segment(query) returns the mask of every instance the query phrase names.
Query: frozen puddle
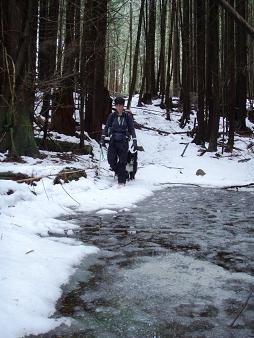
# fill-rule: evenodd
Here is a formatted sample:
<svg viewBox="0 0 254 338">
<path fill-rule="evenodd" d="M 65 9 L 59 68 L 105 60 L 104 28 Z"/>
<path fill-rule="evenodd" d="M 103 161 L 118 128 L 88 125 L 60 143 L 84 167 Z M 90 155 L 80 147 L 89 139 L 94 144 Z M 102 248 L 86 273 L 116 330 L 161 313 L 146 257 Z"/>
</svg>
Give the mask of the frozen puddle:
<svg viewBox="0 0 254 338">
<path fill-rule="evenodd" d="M 99 252 L 86 258 L 81 264 L 68 284 L 63 287 L 63 294 L 57 305 L 56 318 L 69 318 L 72 323 L 70 327 L 63 325 L 52 331 L 37 337 L 44 338 L 69 337 L 114 338 L 122 337 L 131 338 L 186 338 L 247 338 L 254 337 L 254 294 L 249 300 L 248 305 L 231 328 L 230 325 L 241 310 L 254 285 L 254 231 L 253 192 L 224 191 L 219 189 L 210 189 L 179 187 L 172 187 L 159 192 L 138 204 L 136 208 L 129 210 L 117 210 L 117 214 L 105 209 L 96 214 L 80 214 L 70 215 L 68 221 L 80 225 L 80 230 L 73 235 L 86 243 L 90 243 L 100 248 Z"/>
<path fill-rule="evenodd" d="M 252 337 L 254 325 L 253 310 L 253 301 L 236 323 L 235 329 L 228 327 L 235 317 L 235 310 L 240 310 L 250 291 L 254 278 L 244 273 L 232 273 L 211 263 L 195 259 L 182 254 L 173 253 L 165 256 L 147 257 L 139 258 L 126 269 L 108 269 L 104 270 L 102 283 L 98 287 L 87 289 L 83 295 L 82 299 L 89 311 L 77 316 L 77 328 L 84 330 L 92 330 L 94 337 L 204 337 Z"/>
<path fill-rule="evenodd" d="M 244 273 L 233 273 L 214 264 L 177 253 L 173 253 L 161 256 L 136 258 L 131 264 L 126 266 L 105 264 L 100 261 L 101 257 L 91 257 L 90 262 L 86 262 L 73 278 L 71 285 L 77 288 L 70 289 L 70 284 L 58 307 L 62 314 L 72 316 L 72 325 L 68 327 L 63 325 L 51 332 L 40 337 L 94 337 L 112 338 L 123 337 L 150 337 L 154 338 L 165 337 L 215 337 L 226 338 L 230 337 L 241 338 L 253 337 L 254 321 L 254 304 L 253 299 L 232 328 L 229 326 L 247 298 L 254 282 L 254 278 Z"/>
<path fill-rule="evenodd" d="M 208 337 L 211 330 L 216 337 L 222 337 L 226 328 L 232 321 L 232 315 L 229 315 L 233 308 L 239 306 L 247 297 L 252 285 L 254 284 L 254 278 L 242 273 L 231 273 L 226 270 L 213 264 L 194 259 L 190 257 L 176 253 L 168 255 L 161 257 L 150 257 L 142 258 L 141 262 L 130 269 L 124 271 L 122 280 L 114 286 L 123 304 L 128 307 L 128 304 L 132 304 L 137 316 L 148 314 L 147 320 L 151 322 L 156 326 L 156 322 L 160 321 L 169 324 L 168 330 L 170 334 L 170 325 L 177 322 L 184 326 L 195 328 L 199 333 L 203 332 Z M 249 320 L 253 319 L 253 312 L 249 312 L 250 317 Z M 239 319 L 238 323 L 243 324 L 243 320 Z M 191 337 L 196 336 L 192 331 Z"/>
</svg>

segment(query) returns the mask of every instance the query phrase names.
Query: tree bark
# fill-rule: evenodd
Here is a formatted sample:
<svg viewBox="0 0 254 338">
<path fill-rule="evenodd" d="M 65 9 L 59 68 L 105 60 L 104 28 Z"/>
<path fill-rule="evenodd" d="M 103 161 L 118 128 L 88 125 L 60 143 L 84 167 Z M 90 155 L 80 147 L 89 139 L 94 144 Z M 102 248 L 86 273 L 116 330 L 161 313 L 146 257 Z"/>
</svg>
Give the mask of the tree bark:
<svg viewBox="0 0 254 338">
<path fill-rule="evenodd" d="M 180 121 L 180 127 L 183 128 L 190 119 L 190 34 L 189 29 L 190 25 L 189 18 L 189 13 L 190 9 L 189 4 L 189 0 L 183 0 L 183 16 L 182 39 L 182 92 L 183 108 L 183 112 Z"/>
<path fill-rule="evenodd" d="M 173 96 L 179 96 L 180 94 L 180 56 L 179 29 L 178 22 L 179 24 L 178 10 L 178 6 L 179 6 L 178 2 L 179 1 L 173 0 L 176 1 L 175 17 L 174 24 L 173 37 L 172 58 L 173 79 Z"/>
<path fill-rule="evenodd" d="M 146 58 L 145 81 L 145 91 L 143 99 L 144 103 L 148 104 L 152 104 L 152 98 L 156 95 L 155 80 L 155 38 L 156 16 L 156 7 L 155 0 L 149 0 L 149 7 L 148 5 L 149 10 L 148 29 L 146 37 Z"/>
<path fill-rule="evenodd" d="M 210 59 L 210 63 L 211 67 L 209 71 L 211 78 L 210 86 L 211 84 L 210 92 L 211 96 L 209 102 L 209 114 L 210 130 L 208 151 L 212 152 L 217 151 L 217 144 L 219 124 L 220 113 L 219 100 L 220 95 L 219 94 L 219 24 L 218 7 L 217 0 L 209 0 L 208 29 L 209 30 L 208 37 L 209 42 L 208 51 Z"/>
<path fill-rule="evenodd" d="M 82 53 L 83 53 L 82 61 L 83 67 L 81 70 L 82 74 L 81 73 L 85 95 L 85 129 L 91 136 L 97 140 L 99 140 L 101 133 L 101 126 L 103 118 L 104 108 L 103 98 L 105 94 L 104 81 L 105 56 L 107 21 L 107 0 L 92 0 L 94 1 L 87 0 L 86 5 L 86 20 L 84 21 Z"/>
<path fill-rule="evenodd" d="M 236 25 L 236 46 L 237 44 L 236 53 L 236 128 L 239 133 L 247 131 L 246 122 L 246 110 L 247 88 L 247 36 L 245 31 L 242 25 Z M 246 0 L 236 0 L 236 7 L 237 11 L 241 14 L 244 19 L 246 10 Z"/>
<path fill-rule="evenodd" d="M 225 0 L 218 0 L 218 1 L 223 8 L 232 16 L 235 21 L 239 24 L 253 37 L 254 37 L 254 28 L 250 25 L 249 24 L 241 14 L 237 11 Z"/>
<path fill-rule="evenodd" d="M 67 0 L 66 16 L 65 35 L 65 39 L 64 43 L 65 47 L 64 51 L 63 72 L 63 76 L 64 78 L 59 89 L 54 93 L 53 106 L 52 118 L 51 123 L 51 129 L 60 133 L 68 135 L 75 135 L 75 122 L 73 116 L 75 111 L 75 107 L 73 95 L 73 91 L 75 86 L 75 61 L 77 49 L 75 38 L 75 3 L 71 0 Z"/>
<path fill-rule="evenodd" d="M 167 4 L 167 0 L 161 0 L 161 2 L 160 9 L 161 7 L 160 16 L 160 48 L 159 65 L 157 81 L 156 92 L 160 92 L 161 101 L 161 105 L 163 104 L 165 95 L 165 81 L 166 83 L 165 76 L 165 68 L 166 70 L 165 63 L 165 41 L 166 31 L 165 26 L 166 28 L 167 10 L 166 12 Z"/>
<path fill-rule="evenodd" d="M 204 108 L 205 88 L 205 33 L 206 35 L 205 26 L 206 23 L 205 18 L 205 4 L 204 0 L 197 0 L 196 5 L 196 14 L 195 18 L 197 23 L 196 37 L 197 47 L 197 69 L 198 91 L 198 100 L 197 121 L 198 123 L 196 135 L 193 141 L 195 143 L 201 145 L 205 143 L 205 133 L 206 129 L 205 120 Z"/>
<path fill-rule="evenodd" d="M 175 19 L 176 13 L 176 2 L 177 1 L 173 0 L 171 5 L 170 1 L 168 6 L 171 6 L 171 13 L 170 32 L 168 42 L 168 46 L 167 65 L 166 86 L 165 95 L 165 101 L 166 115 L 166 119 L 169 120 L 171 119 L 172 99 L 170 92 L 170 85 L 172 76 L 171 65 L 172 45 L 173 32 Z"/>
<path fill-rule="evenodd" d="M 39 39 L 38 68 L 39 74 L 38 76 L 40 81 L 39 83 L 39 87 L 43 93 L 43 96 L 41 114 L 45 117 L 44 130 L 43 138 L 46 139 L 48 130 L 48 125 L 49 115 L 51 108 L 52 93 L 53 89 L 54 78 L 56 71 L 56 56 L 57 38 L 58 20 L 59 0 L 40 0 L 40 6 Z"/>
<path fill-rule="evenodd" d="M 227 116 L 229 124 L 228 142 L 226 147 L 226 151 L 231 152 L 233 151 L 234 142 L 235 120 L 236 95 L 235 72 L 235 54 L 234 31 L 234 22 L 231 16 L 227 13 L 225 18 L 227 23 L 227 51 L 225 57 L 224 63 L 224 67 L 227 67 L 228 71 L 228 75 L 224 81 L 228 84 L 226 89 L 227 91 L 227 98 L 226 102 Z M 234 5 L 234 0 L 230 0 L 231 4 Z"/>
<path fill-rule="evenodd" d="M 37 156 L 39 153 L 34 140 L 32 122 L 34 95 L 34 73 L 35 65 L 33 65 L 34 57 L 34 51 L 33 44 L 36 33 L 36 25 L 34 22 L 33 17 L 38 7 L 38 2 L 9 0 L 8 2 L 1 2 L 1 9 L 5 9 L 1 13 L 1 22 L 2 50 L 3 54 L 2 59 L 2 74 L 0 112 L 0 133 L 2 140 L 0 147 L 0 151 L 4 151 L 8 150 L 11 156 L 19 156 L 23 155 L 32 156 Z"/>
<path fill-rule="evenodd" d="M 131 105 L 131 102 L 132 98 L 135 88 L 137 76 L 138 62 L 139 51 L 140 45 L 141 33 L 142 23 L 144 15 L 144 8 L 145 0 L 142 0 L 141 3 L 139 15 L 139 20 L 138 25 L 136 42 L 134 55 L 133 62 L 132 74 L 131 81 L 129 89 L 129 94 L 127 106 L 127 109 L 129 109 Z"/>
</svg>

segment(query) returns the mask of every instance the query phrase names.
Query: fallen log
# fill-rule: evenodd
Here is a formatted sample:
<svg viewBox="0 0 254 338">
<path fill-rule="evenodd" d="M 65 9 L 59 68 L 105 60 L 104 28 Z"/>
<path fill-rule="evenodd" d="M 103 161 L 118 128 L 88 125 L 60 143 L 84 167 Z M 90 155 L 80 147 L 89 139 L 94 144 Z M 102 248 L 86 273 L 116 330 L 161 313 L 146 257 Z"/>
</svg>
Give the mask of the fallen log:
<svg viewBox="0 0 254 338">
<path fill-rule="evenodd" d="M 0 180 L 10 180 L 17 181 L 22 180 L 29 179 L 29 176 L 25 174 L 19 173 L 14 173 L 9 171 L 7 172 L 0 172 Z"/>
<path fill-rule="evenodd" d="M 254 186 L 254 183 L 248 183 L 250 184 L 238 185 L 226 186 L 221 189 L 230 189 L 237 188 L 235 189 L 241 188 Z"/>
<path fill-rule="evenodd" d="M 189 133 L 187 131 L 183 132 L 184 131 L 180 132 L 171 132 L 163 131 L 157 128 L 148 127 L 138 123 L 134 121 L 134 127 L 137 129 L 144 129 L 156 132 L 161 135 L 165 135 L 180 134 L 185 134 Z"/>
<path fill-rule="evenodd" d="M 243 159 L 237 161 L 240 163 L 247 162 L 251 160 L 251 158 L 247 158 Z"/>
<path fill-rule="evenodd" d="M 67 181 L 71 180 L 70 175 L 76 174 L 78 173 L 83 175 L 79 175 L 86 178 L 87 176 L 85 170 L 81 169 L 77 169 L 79 170 L 63 170 L 56 174 L 52 174 L 44 175 L 33 177 L 29 177 L 28 175 L 20 173 L 6 172 L 0 172 L 0 179 L 5 180 L 13 180 L 17 182 L 18 183 L 24 183 L 31 184 L 32 182 L 39 181 L 43 178 L 56 177 L 59 179 L 62 179 L 67 182 Z"/>
</svg>

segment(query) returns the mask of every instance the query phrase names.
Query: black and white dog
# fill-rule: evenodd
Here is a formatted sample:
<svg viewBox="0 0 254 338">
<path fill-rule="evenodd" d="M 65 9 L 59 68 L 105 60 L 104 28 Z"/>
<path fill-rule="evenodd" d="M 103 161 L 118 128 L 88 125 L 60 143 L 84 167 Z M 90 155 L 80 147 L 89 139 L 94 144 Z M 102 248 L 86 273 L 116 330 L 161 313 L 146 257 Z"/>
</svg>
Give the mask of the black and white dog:
<svg viewBox="0 0 254 338">
<path fill-rule="evenodd" d="M 127 180 L 131 180 L 135 179 L 135 175 L 137 171 L 138 162 L 137 159 L 138 158 L 137 154 L 137 150 L 135 151 L 133 151 L 129 149 L 128 151 L 127 158 L 126 173 L 127 171 Z"/>
</svg>

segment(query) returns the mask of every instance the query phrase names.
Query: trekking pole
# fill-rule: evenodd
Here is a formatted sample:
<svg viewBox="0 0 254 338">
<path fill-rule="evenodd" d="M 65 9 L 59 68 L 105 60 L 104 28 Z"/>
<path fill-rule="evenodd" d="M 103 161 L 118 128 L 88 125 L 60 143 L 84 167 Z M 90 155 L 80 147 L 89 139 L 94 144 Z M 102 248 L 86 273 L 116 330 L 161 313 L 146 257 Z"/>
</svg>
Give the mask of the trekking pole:
<svg viewBox="0 0 254 338">
<path fill-rule="evenodd" d="M 100 153 L 99 164 L 98 169 L 97 176 L 100 176 L 101 170 L 101 163 L 103 155 L 103 151 L 101 143 L 100 146 Z"/>
<path fill-rule="evenodd" d="M 101 161 L 105 160 L 103 149 L 103 147 L 101 143 L 100 144 L 100 152 L 99 165 L 97 175 L 98 176 L 100 175 L 101 167 Z M 105 142 L 109 142 L 110 138 L 111 137 L 105 137 Z M 105 144 L 104 142 L 104 146 L 107 151 L 107 146 L 106 148 Z"/>
<path fill-rule="evenodd" d="M 103 161 L 105 159 L 103 151 L 103 148 L 101 144 L 100 145 L 100 153 L 99 164 L 98 169 L 97 176 L 100 176 L 101 170 L 101 161 Z"/>
<path fill-rule="evenodd" d="M 100 146 L 100 161 L 105 159 L 103 151 L 103 148 L 101 144 Z"/>
</svg>

